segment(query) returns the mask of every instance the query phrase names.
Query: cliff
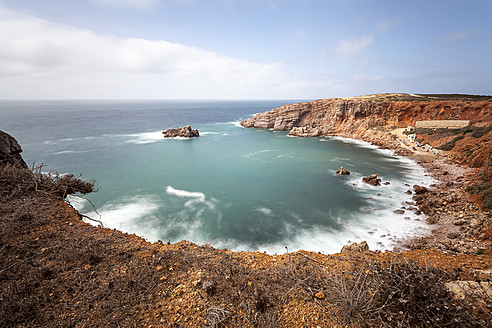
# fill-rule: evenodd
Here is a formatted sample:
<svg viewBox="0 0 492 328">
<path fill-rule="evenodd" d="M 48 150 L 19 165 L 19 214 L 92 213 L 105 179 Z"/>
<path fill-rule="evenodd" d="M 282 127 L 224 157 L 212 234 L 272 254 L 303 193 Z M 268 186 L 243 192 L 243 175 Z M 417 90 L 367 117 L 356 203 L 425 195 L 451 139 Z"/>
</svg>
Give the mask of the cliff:
<svg viewBox="0 0 492 328">
<path fill-rule="evenodd" d="M 15 138 L 8 134 L 0 130 L 0 165 L 10 164 L 11 165 L 27 168 L 27 166 L 21 156 L 22 149 Z"/>
<path fill-rule="evenodd" d="M 429 120 L 450 120 L 457 119 L 470 121 L 472 126 L 469 130 L 459 131 L 463 134 L 449 150 L 451 155 L 459 157 L 461 162 L 474 167 L 483 167 L 491 155 L 492 143 L 492 97 L 466 96 L 445 97 L 417 95 L 392 94 L 347 98 L 323 99 L 308 102 L 285 105 L 257 115 L 240 123 L 243 127 L 282 130 L 289 131 L 290 135 L 305 137 L 322 136 L 341 136 L 365 140 L 385 148 L 391 148 L 402 154 L 409 154 L 398 141 L 391 137 L 391 131 L 398 127 L 414 126 L 416 121 Z M 420 136 L 433 147 L 440 147 L 456 138 L 456 131 L 445 130 L 430 136 Z"/>
</svg>

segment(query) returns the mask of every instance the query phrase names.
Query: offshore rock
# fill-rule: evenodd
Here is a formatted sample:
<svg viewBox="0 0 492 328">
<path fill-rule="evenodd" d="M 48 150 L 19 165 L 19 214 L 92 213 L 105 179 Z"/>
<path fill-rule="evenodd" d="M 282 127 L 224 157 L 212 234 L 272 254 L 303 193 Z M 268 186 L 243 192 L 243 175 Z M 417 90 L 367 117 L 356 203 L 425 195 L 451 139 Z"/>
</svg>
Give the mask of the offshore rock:
<svg viewBox="0 0 492 328">
<path fill-rule="evenodd" d="M 23 150 L 14 137 L 0 130 L 0 165 L 6 165 L 8 164 L 25 168 L 27 168 L 27 166 L 20 154 Z"/>
<path fill-rule="evenodd" d="M 177 137 L 188 138 L 199 137 L 199 131 L 195 129 L 194 131 L 189 125 L 187 126 L 186 126 L 174 129 L 169 129 L 163 132 L 164 138 L 172 138 Z"/>
<path fill-rule="evenodd" d="M 341 167 L 337 170 L 336 174 L 339 175 L 350 175 L 350 172 L 346 169 L 342 167 Z"/>
<path fill-rule="evenodd" d="M 381 179 L 377 177 L 379 176 L 377 174 L 373 174 L 368 177 L 363 177 L 362 180 L 364 182 L 374 186 L 380 186 L 381 184 Z"/>
</svg>

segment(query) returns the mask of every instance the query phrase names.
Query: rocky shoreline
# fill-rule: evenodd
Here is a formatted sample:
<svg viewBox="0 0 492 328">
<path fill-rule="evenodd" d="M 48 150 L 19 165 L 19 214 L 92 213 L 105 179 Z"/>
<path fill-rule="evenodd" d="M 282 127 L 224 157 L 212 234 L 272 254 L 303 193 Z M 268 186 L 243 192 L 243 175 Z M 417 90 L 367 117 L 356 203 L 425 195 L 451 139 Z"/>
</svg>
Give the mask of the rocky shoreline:
<svg viewBox="0 0 492 328">
<path fill-rule="evenodd" d="M 450 254 L 475 254 L 492 248 L 492 221 L 490 211 L 481 210 L 477 202 L 466 190 L 467 185 L 480 177 L 480 168 L 487 164 L 487 159 L 492 157 L 490 143 L 491 131 L 477 138 L 484 144 L 478 145 L 474 138 L 455 138 L 469 140 L 475 149 L 465 147 L 470 163 L 479 168 L 471 168 L 465 165 L 467 158 L 458 162 L 457 158 L 463 158 L 461 149 L 456 153 L 439 150 L 437 156 L 423 155 L 404 146 L 392 132 L 396 128 L 395 124 L 413 125 L 418 114 L 421 120 L 427 117 L 438 118 L 467 118 L 479 126 L 490 125 L 490 101 L 475 103 L 436 101 L 427 103 L 417 102 L 389 102 L 350 98 L 348 99 L 328 99 L 283 106 L 264 113 L 260 113 L 249 119 L 241 122 L 241 126 L 253 128 L 270 128 L 289 131 L 289 135 L 303 137 L 337 136 L 365 141 L 381 148 L 394 150 L 395 155 L 412 157 L 437 181 L 425 192 L 408 191 L 413 195 L 414 202 L 407 205 L 426 215 L 426 222 L 432 227 L 430 235 L 401 241 L 394 251 L 405 249 L 437 249 Z M 453 138 L 447 133 L 440 139 L 434 138 L 434 142 L 443 144 Z M 484 174 L 486 180 L 490 175 Z"/>
</svg>

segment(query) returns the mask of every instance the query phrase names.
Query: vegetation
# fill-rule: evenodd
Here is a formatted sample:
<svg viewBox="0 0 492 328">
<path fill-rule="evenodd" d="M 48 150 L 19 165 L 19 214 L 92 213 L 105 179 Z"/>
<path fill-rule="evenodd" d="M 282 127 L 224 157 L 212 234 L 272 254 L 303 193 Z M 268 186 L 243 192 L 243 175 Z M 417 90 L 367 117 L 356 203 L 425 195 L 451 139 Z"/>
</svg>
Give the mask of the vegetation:
<svg viewBox="0 0 492 328">
<path fill-rule="evenodd" d="M 437 147 L 437 149 L 447 151 L 452 150 L 455 146 L 457 141 L 463 139 L 464 137 L 463 135 L 459 135 L 449 142 L 442 145 L 443 146 Z"/>
<path fill-rule="evenodd" d="M 487 210 L 492 210 L 492 184 L 488 181 L 481 181 L 483 182 L 476 183 L 471 185 L 466 188 L 466 191 L 472 194 L 474 194 L 479 195 L 483 202 L 482 207 L 482 209 Z"/>
<path fill-rule="evenodd" d="M 77 194 L 82 195 L 95 191 L 95 181 L 88 182 L 82 180 L 80 176 L 76 177 L 71 174 L 60 174 L 57 172 L 51 172 L 47 173 L 42 171 L 43 166 L 34 167 L 29 170 L 9 165 L 0 166 L 0 189 L 2 196 L 8 199 L 14 199 L 34 191 L 36 192 L 55 195 L 65 198 L 69 195 Z"/>
</svg>

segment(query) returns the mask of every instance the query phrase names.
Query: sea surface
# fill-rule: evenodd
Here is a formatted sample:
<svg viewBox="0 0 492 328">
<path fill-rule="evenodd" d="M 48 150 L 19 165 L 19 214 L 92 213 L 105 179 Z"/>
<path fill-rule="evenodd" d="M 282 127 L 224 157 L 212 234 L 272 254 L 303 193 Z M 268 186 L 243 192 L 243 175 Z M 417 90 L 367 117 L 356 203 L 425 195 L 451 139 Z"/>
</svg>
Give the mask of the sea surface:
<svg viewBox="0 0 492 328">
<path fill-rule="evenodd" d="M 279 254 L 302 249 L 327 253 L 338 252 L 344 244 L 366 240 L 372 250 L 393 248 L 399 239 L 424 234 L 428 231 L 424 217 L 407 210 L 403 215 L 393 213 L 412 198 L 404 192 L 415 184 L 428 185 L 433 182 L 413 160 L 392 155 L 392 151 L 382 150 L 363 142 L 336 137 L 316 138 L 289 137 L 287 132 L 242 128 L 238 123 L 258 112 L 263 112 L 296 100 L 258 101 L 75 101 L 0 101 L 0 129 L 14 136 L 23 148 L 23 157 L 28 165 L 45 165 L 43 171 L 69 172 L 97 182 L 98 192 L 87 195 L 97 209 L 97 214 L 86 200 L 71 198 L 71 203 L 82 212 L 101 221 L 108 227 L 139 235 L 153 242 L 158 240 L 176 242 L 184 239 L 195 243 L 236 250 L 256 250 Z M 195 139 L 164 139 L 161 131 L 189 124 L 200 131 L 200 137 Z M 362 183 L 361 177 L 376 173 L 390 185 L 375 187 Z M 348 176 L 337 176 L 335 172 L 342 165 L 352 173 Z"/>
</svg>

